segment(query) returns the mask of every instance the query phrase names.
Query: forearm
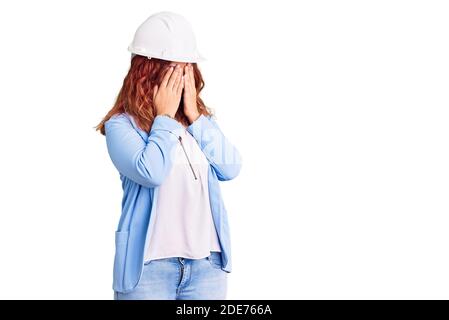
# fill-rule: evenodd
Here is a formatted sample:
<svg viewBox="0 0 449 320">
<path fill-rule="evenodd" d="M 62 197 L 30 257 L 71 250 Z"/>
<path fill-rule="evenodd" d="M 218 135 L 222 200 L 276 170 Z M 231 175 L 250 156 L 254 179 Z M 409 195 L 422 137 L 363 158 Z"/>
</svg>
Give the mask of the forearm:
<svg viewBox="0 0 449 320">
<path fill-rule="evenodd" d="M 144 141 L 130 124 L 128 120 L 122 117 L 110 120 L 105 124 L 106 128 L 106 138 L 109 154 L 114 165 L 121 173 L 140 185 L 148 188 L 157 186 L 162 183 L 170 169 L 172 164 L 171 151 L 177 142 L 176 135 L 176 131 L 183 127 L 178 122 L 170 118 L 161 116 L 155 118 L 152 128 L 148 137 L 148 141 Z"/>
</svg>

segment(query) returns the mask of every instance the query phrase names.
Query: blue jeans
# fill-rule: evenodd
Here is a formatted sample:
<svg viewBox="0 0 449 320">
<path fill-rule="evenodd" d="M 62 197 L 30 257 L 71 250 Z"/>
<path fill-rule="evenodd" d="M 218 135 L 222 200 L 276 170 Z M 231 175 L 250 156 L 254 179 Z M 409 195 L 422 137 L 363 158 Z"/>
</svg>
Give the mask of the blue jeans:
<svg viewBox="0 0 449 320">
<path fill-rule="evenodd" d="M 156 300 L 193 300 L 197 299 L 208 300 L 222 300 L 226 299 L 227 289 L 227 272 L 221 269 L 221 256 L 219 252 L 212 252 L 208 257 L 200 259 L 192 259 L 180 257 L 174 257 L 152 260 L 145 264 L 142 276 L 138 284 L 134 290 L 128 293 L 114 292 L 114 300 L 145 300 L 149 299 Z"/>
</svg>

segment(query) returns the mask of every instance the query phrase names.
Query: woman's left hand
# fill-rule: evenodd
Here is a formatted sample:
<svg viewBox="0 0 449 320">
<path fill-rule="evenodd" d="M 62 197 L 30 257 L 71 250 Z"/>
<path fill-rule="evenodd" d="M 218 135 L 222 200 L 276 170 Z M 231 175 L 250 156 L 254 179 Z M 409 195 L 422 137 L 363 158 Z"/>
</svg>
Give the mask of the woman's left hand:
<svg viewBox="0 0 449 320">
<path fill-rule="evenodd" d="M 193 70 L 193 66 L 190 64 L 186 64 L 184 68 L 184 91 L 183 89 L 184 112 L 190 123 L 194 122 L 200 115 L 197 106 L 197 94 Z"/>
</svg>

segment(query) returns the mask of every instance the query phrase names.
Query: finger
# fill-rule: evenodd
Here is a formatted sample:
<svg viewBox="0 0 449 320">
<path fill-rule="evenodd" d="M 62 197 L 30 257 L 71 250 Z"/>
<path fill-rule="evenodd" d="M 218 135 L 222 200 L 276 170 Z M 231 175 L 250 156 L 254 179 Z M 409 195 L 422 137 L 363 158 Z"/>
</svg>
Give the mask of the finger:
<svg viewBox="0 0 449 320">
<path fill-rule="evenodd" d="M 192 71 L 192 67 L 190 64 L 187 70 L 188 78 L 188 83 L 189 89 L 188 87 L 189 92 L 193 92 L 192 93 L 196 92 L 196 90 L 194 82 L 194 76 Z"/>
<path fill-rule="evenodd" d="M 174 88 L 174 86 L 176 82 L 177 81 L 180 74 L 179 70 L 179 66 L 177 66 L 171 76 L 167 85 L 167 87 L 171 89 L 172 91 Z"/>
<path fill-rule="evenodd" d="M 179 87 L 178 85 L 177 95 L 179 95 L 180 96 L 184 87 L 185 81 L 185 76 L 182 76 L 181 79 Z"/>
<path fill-rule="evenodd" d="M 184 72 L 184 86 L 185 92 L 190 90 L 190 85 L 189 80 L 190 82 L 189 76 L 189 72 L 188 65 L 185 65 Z"/>
<path fill-rule="evenodd" d="M 158 85 L 155 85 L 153 89 L 153 101 L 155 99 L 158 89 Z"/>
<path fill-rule="evenodd" d="M 172 73 L 173 73 L 174 69 L 173 67 L 170 67 L 166 72 L 161 83 L 161 87 L 166 87 L 170 78 Z"/>
<path fill-rule="evenodd" d="M 195 90 L 196 92 L 195 80 L 194 76 L 193 67 L 191 64 L 189 67 L 189 78 L 192 90 Z"/>
<path fill-rule="evenodd" d="M 180 67 L 178 71 L 178 73 L 175 80 L 173 87 L 173 91 L 178 92 L 178 90 L 182 80 L 182 71 Z"/>
</svg>

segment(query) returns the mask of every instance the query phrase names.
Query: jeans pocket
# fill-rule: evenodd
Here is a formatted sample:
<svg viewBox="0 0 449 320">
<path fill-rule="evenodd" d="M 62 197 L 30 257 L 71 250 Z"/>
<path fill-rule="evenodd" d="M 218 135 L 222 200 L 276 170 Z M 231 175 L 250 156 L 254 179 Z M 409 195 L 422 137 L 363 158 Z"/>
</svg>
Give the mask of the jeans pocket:
<svg viewBox="0 0 449 320">
<path fill-rule="evenodd" d="M 221 254 L 220 252 L 211 252 L 211 253 L 207 258 L 207 259 L 212 267 L 216 269 L 221 269 L 222 265 Z"/>
</svg>

